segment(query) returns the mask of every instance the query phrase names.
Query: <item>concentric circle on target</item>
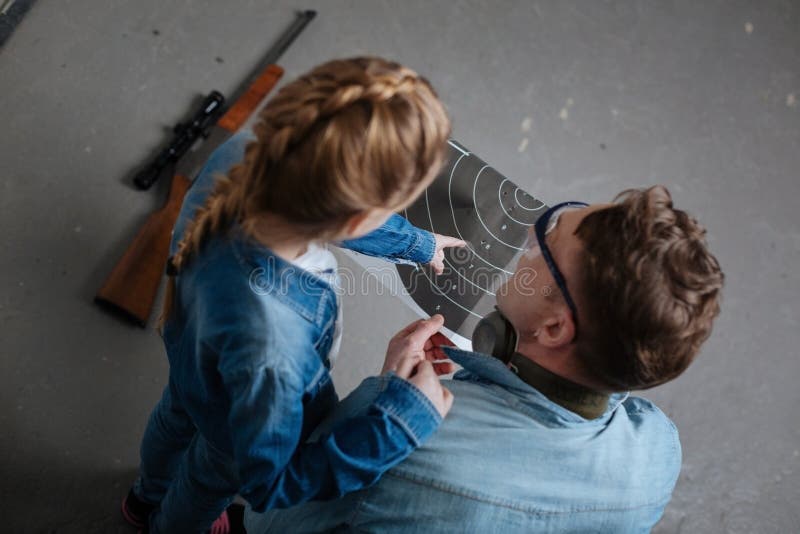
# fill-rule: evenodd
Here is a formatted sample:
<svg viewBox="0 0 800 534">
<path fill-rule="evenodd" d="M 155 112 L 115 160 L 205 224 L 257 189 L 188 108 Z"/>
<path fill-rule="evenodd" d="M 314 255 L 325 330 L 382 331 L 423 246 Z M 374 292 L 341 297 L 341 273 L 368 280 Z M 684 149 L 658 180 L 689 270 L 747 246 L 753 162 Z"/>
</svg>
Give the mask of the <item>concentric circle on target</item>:
<svg viewBox="0 0 800 534">
<path fill-rule="evenodd" d="M 477 173 L 473 186 L 473 200 L 476 216 L 488 235 L 499 244 L 515 251 L 522 251 L 522 241 L 518 238 L 520 229 L 527 233 L 527 228 L 531 226 L 538 217 L 540 210 L 544 205 L 519 188 L 507 179 L 486 165 Z M 509 226 L 520 226 L 524 228 L 515 228 L 509 231 Z M 492 172 L 486 172 L 488 168 Z"/>
<path fill-rule="evenodd" d="M 498 202 L 504 214 L 510 219 L 516 223 L 527 227 L 533 225 L 536 220 L 542 212 L 545 204 L 518 187 L 509 180 L 505 179 L 498 189 Z"/>
<path fill-rule="evenodd" d="M 445 250 L 444 272 L 438 275 L 427 270 L 398 265 L 398 270 L 414 300 L 428 313 L 444 313 L 449 328 L 469 332 L 476 321 L 494 308 L 496 289 L 513 273 L 517 259 L 522 252 L 530 227 L 545 210 L 546 205 L 518 187 L 492 167 L 458 144 L 450 141 L 449 162 L 420 198 L 405 210 L 405 217 L 417 226 L 439 234 L 457 237 L 469 243 L 466 248 L 457 252 Z"/>
</svg>

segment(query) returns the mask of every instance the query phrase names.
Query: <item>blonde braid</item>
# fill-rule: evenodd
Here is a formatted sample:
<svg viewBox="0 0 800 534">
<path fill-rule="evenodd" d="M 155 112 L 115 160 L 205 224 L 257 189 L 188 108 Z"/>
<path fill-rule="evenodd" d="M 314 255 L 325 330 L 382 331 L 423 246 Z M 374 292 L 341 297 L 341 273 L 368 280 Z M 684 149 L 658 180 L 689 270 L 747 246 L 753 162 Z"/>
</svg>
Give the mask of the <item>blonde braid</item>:
<svg viewBox="0 0 800 534">
<path fill-rule="evenodd" d="M 214 189 L 207 197 L 204 204 L 196 210 L 193 219 L 189 221 L 182 237 L 177 246 L 177 251 L 168 261 L 168 278 L 163 308 L 158 321 L 158 330 L 163 332 L 163 327 L 170 315 L 174 306 L 176 287 L 174 276 L 178 274 L 201 249 L 212 236 L 220 234 L 226 230 L 239 218 L 243 202 L 243 191 L 241 178 L 246 171 L 246 164 L 240 164 L 233 167 L 227 176 L 221 175 L 216 178 Z"/>
</svg>

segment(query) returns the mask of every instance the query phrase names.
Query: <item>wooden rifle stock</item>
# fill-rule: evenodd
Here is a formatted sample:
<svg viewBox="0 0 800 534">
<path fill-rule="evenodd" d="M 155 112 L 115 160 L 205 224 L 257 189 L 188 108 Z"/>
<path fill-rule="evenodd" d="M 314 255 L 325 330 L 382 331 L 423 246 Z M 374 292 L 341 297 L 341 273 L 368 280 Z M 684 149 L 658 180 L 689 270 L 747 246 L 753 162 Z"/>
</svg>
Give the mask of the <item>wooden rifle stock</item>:
<svg viewBox="0 0 800 534">
<path fill-rule="evenodd" d="M 145 223 L 112 271 L 95 297 L 96 302 L 122 315 L 140 326 L 145 327 L 153 307 L 164 272 L 165 261 L 168 255 L 172 229 L 181 209 L 183 198 L 192 181 L 180 174 L 174 174 L 168 198 L 163 207 L 149 215 Z"/>
<path fill-rule="evenodd" d="M 96 295 L 95 302 L 117 313 L 144 328 L 151 314 L 163 276 L 170 245 L 172 230 L 180 212 L 184 196 L 191 185 L 198 164 L 202 165 L 218 145 L 212 144 L 211 139 L 223 141 L 238 130 L 258 107 L 283 74 L 283 68 L 270 63 L 225 113 L 213 128 L 212 134 L 192 156 L 191 161 L 196 166 L 184 165 L 179 167 L 191 169 L 191 174 L 178 172 L 173 177 L 168 198 L 163 207 L 151 214 Z"/>
</svg>

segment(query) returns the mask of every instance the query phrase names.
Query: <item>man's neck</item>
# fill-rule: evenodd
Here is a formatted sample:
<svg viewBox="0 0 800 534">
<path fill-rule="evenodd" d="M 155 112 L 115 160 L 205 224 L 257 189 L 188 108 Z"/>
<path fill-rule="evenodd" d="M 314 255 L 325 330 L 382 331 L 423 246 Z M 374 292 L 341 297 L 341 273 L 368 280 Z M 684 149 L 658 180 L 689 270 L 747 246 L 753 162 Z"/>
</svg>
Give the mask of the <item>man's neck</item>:
<svg viewBox="0 0 800 534">
<path fill-rule="evenodd" d="M 558 375 L 536 363 L 530 358 L 517 352 L 512 357 L 509 363 L 509 368 L 518 375 L 518 377 L 544 395 L 553 402 L 587 419 L 593 419 L 602 415 L 608 407 L 609 394 L 585 386 Z"/>
</svg>

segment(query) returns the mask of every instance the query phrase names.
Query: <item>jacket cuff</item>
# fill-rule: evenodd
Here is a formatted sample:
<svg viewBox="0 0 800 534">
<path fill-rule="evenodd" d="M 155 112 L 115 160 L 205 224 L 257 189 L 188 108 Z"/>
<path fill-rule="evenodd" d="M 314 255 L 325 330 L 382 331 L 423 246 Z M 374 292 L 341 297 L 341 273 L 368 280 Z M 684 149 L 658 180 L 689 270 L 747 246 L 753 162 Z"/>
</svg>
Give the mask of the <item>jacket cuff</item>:
<svg viewBox="0 0 800 534">
<path fill-rule="evenodd" d="M 383 378 L 381 392 L 373 403 L 374 407 L 388 416 L 391 420 L 405 431 L 413 442 L 414 447 L 418 447 L 430 437 L 438 428 L 442 420 L 441 416 L 428 398 L 413 384 L 391 373 Z"/>
<path fill-rule="evenodd" d="M 415 239 L 411 246 L 407 249 L 403 255 L 404 258 L 413 262 L 422 264 L 426 264 L 433 260 L 435 249 L 435 236 L 429 231 L 417 228 L 415 234 Z"/>
</svg>

